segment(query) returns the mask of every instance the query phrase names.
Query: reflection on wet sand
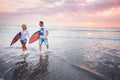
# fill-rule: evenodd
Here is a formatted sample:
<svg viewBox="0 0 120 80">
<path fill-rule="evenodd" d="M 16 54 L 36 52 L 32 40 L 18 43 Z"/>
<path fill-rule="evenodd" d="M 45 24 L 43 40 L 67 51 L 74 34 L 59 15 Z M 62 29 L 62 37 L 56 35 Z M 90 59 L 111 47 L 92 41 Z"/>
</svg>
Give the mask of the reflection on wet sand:
<svg viewBox="0 0 120 80">
<path fill-rule="evenodd" d="M 30 77 L 31 80 L 35 80 L 38 79 L 43 80 L 44 79 L 47 74 L 48 76 L 49 71 L 48 73 L 48 67 L 49 63 L 48 60 L 48 56 L 44 57 L 40 56 L 40 60 L 38 64 L 37 62 L 37 65 L 34 67 L 36 67 L 31 74 Z"/>
<path fill-rule="evenodd" d="M 17 62 L 15 65 L 15 68 L 13 74 L 13 80 L 21 80 L 21 79 L 24 73 L 25 74 L 27 72 L 28 62 L 27 64 L 26 59 L 27 58 L 23 57 L 24 61 Z"/>
</svg>

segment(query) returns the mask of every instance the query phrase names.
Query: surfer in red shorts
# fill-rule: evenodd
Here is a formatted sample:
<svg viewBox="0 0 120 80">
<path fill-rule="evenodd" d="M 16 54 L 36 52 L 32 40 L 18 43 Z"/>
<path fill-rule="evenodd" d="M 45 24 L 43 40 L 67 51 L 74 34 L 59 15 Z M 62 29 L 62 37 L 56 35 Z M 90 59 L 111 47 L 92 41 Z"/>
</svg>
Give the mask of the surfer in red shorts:
<svg viewBox="0 0 120 80">
<path fill-rule="evenodd" d="M 47 38 L 49 33 L 48 29 L 45 27 L 43 21 L 41 21 L 39 22 L 40 30 L 40 36 L 39 43 L 40 55 L 42 55 L 42 47 L 43 41 L 45 44 L 48 51 L 49 48 L 48 42 L 48 38 Z"/>
<path fill-rule="evenodd" d="M 22 28 L 21 34 L 20 41 L 22 45 L 22 54 L 20 55 L 24 55 L 25 51 L 27 51 L 26 42 L 27 44 L 27 39 L 29 36 L 27 29 L 27 27 L 25 23 L 24 25 L 23 23 Z"/>
</svg>

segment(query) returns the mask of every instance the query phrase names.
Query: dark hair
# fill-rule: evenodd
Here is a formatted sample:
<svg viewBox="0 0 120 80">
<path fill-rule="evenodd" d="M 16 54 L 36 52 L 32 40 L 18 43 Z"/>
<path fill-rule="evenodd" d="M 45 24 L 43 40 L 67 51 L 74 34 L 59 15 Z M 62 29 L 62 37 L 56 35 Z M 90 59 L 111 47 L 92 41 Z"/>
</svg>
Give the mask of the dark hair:
<svg viewBox="0 0 120 80">
<path fill-rule="evenodd" d="M 40 23 L 44 24 L 43 21 L 40 21 Z"/>
</svg>

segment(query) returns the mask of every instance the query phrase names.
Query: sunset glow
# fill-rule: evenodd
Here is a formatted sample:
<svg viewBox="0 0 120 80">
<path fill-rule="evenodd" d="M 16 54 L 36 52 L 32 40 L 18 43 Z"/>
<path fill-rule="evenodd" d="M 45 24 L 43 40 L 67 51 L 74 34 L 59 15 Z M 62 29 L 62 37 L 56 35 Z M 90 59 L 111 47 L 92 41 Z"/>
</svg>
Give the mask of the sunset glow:
<svg viewBox="0 0 120 80">
<path fill-rule="evenodd" d="M 95 25 L 91 22 L 88 22 L 87 25 L 89 27 Z"/>
<path fill-rule="evenodd" d="M 38 25 L 38 22 L 41 20 L 45 21 L 46 25 L 51 26 L 69 26 L 88 27 L 119 27 L 120 29 L 120 0 L 36 0 L 32 1 L 28 0 L 1 0 L 0 6 L 1 4 L 0 11 L 0 25 L 20 25 L 24 23 L 28 24 L 29 25 Z"/>
</svg>

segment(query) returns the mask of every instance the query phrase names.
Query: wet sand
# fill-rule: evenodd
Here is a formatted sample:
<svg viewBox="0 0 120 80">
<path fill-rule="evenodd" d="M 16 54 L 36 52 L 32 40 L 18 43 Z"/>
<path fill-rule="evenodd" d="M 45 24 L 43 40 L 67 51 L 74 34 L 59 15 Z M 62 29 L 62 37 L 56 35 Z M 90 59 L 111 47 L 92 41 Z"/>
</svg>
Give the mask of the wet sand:
<svg viewBox="0 0 120 80">
<path fill-rule="evenodd" d="M 29 55 L 25 55 L 24 57 L 18 56 L 20 57 L 10 57 L 10 58 L 8 57 L 4 59 L 5 61 L 0 60 L 1 62 L 1 66 L 0 64 L 1 68 L 0 67 L 1 74 L 1 78 L 5 78 L 2 80 L 75 80 L 73 79 L 78 80 L 80 79 L 85 80 L 104 80 L 101 76 L 93 74 L 88 71 L 81 68 L 77 67 L 74 65 L 68 62 L 63 58 L 57 55 L 50 53 L 49 53 L 48 57 L 42 57 L 38 55 L 40 54 L 36 54 L 36 55 L 29 53 Z M 33 56 L 34 55 L 34 58 Z"/>
<path fill-rule="evenodd" d="M 30 53 L 24 56 L 19 56 L 21 51 L 21 47 L 1 47 L 0 58 L 0 78 L 3 78 L 3 80 L 119 80 L 120 78 L 120 56 L 119 54 L 117 55 L 113 53 L 112 52 L 115 52 L 115 50 L 109 49 L 107 50 L 106 48 L 102 50 L 104 52 L 99 52 L 101 51 L 99 46 L 95 46 L 97 45 L 96 41 L 90 40 L 83 40 L 85 41 L 89 41 L 86 43 L 94 43 L 94 41 L 96 45 L 90 44 L 86 46 L 85 43 L 79 43 L 78 47 L 74 47 L 74 46 L 78 40 L 74 41 L 75 44 L 68 44 L 73 41 L 71 40 L 70 39 L 68 43 L 66 39 L 61 39 L 61 41 L 60 41 L 56 39 L 52 39 L 53 43 L 50 45 L 55 44 L 56 46 L 57 47 L 51 46 L 51 49 L 52 51 L 48 53 L 48 58 L 44 57 L 40 57 L 39 53 L 37 49 L 35 49 L 36 44 L 32 47 L 29 47 L 29 51 Z M 89 49 L 89 46 L 92 46 L 92 48 L 90 47 Z M 92 52 L 87 52 L 87 51 L 91 51 Z M 106 53 L 109 52 L 110 52 L 111 50 L 111 53 Z M 83 48 L 86 47 L 86 49 Z M 66 45 L 63 44 L 65 43 Z"/>
</svg>

